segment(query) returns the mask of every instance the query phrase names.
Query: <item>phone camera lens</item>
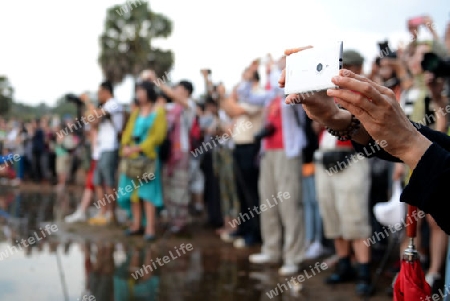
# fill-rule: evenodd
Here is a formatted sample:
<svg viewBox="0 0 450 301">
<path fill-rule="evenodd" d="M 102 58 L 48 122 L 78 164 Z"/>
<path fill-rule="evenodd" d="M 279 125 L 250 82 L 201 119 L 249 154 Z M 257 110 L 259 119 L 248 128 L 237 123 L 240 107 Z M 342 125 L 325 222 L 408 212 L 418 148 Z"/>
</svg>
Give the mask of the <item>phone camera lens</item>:
<svg viewBox="0 0 450 301">
<path fill-rule="evenodd" d="M 320 63 L 319 63 L 316 68 L 316 69 L 318 72 L 322 71 L 323 67 L 324 66 Z"/>
</svg>

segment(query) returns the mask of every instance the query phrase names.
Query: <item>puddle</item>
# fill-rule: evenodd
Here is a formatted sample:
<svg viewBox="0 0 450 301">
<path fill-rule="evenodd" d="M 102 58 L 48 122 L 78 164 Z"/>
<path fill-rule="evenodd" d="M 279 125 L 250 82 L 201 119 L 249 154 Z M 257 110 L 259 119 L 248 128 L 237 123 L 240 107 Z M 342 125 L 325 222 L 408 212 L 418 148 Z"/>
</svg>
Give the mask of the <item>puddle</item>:
<svg viewBox="0 0 450 301">
<path fill-rule="evenodd" d="M 323 286 L 323 279 L 331 270 L 307 280 L 300 286 L 288 287 L 288 278 L 277 276 L 276 267 L 256 267 L 249 264 L 248 255 L 259 251 L 258 247 L 250 249 L 238 250 L 216 238 L 212 231 L 195 224 L 188 237 L 173 237 L 161 233 L 155 244 L 144 244 L 140 238 L 127 239 L 123 235 L 123 228 L 102 228 L 85 225 L 68 225 L 61 222 L 62 218 L 75 210 L 79 197 L 78 192 L 69 192 L 61 199 L 57 199 L 53 193 L 29 193 L 10 190 L 0 192 L 0 300 L 73 301 L 132 301 L 145 300 L 196 301 L 207 300 L 222 301 L 246 300 L 251 301 L 274 300 L 360 300 L 354 296 L 354 285 L 350 284 L 334 288 Z M 283 288 L 283 283 L 288 289 L 270 298 L 267 293 L 276 288 Z M 371 301 L 391 300 L 384 296 L 378 296 Z"/>
</svg>

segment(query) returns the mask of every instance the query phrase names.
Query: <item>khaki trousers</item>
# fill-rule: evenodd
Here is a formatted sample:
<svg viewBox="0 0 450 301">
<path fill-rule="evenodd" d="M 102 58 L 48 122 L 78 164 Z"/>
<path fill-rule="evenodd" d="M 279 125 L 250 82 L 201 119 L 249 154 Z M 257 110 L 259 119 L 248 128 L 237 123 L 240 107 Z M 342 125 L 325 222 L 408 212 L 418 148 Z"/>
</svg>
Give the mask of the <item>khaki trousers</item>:
<svg viewBox="0 0 450 301">
<path fill-rule="evenodd" d="M 262 253 L 269 255 L 275 258 L 283 258 L 284 262 L 290 264 L 297 264 L 301 262 L 304 249 L 303 209 L 301 200 L 302 174 L 302 160 L 301 156 L 290 158 L 287 157 L 284 150 L 269 151 L 265 152 L 261 160 L 259 185 L 261 216 L 261 228 L 263 244 L 262 249 Z M 263 207 L 264 203 L 268 207 L 266 211 Z"/>
</svg>

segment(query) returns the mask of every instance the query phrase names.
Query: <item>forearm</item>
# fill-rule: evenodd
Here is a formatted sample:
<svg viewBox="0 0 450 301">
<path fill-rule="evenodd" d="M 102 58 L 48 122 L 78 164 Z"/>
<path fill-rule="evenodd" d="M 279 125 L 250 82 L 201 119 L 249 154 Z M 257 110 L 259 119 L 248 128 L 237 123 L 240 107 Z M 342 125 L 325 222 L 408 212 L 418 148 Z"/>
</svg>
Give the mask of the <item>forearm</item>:
<svg viewBox="0 0 450 301">
<path fill-rule="evenodd" d="M 180 104 L 186 108 L 190 107 L 189 106 L 187 99 L 183 98 L 185 97 L 180 97 L 173 89 L 164 83 L 161 83 L 160 87 L 161 91 L 175 102 Z"/>
<path fill-rule="evenodd" d="M 377 148 L 377 152 L 373 152 L 367 157 L 371 157 L 375 156 L 385 160 L 396 162 L 403 162 L 413 170 L 432 143 L 439 145 L 445 149 L 450 150 L 450 137 L 442 133 L 416 123 L 413 123 L 417 131 L 417 135 L 412 135 L 413 137 L 409 143 L 408 151 L 401 154 L 397 157 L 392 155 L 381 149 Z M 364 154 L 363 150 L 369 145 L 373 145 L 375 141 L 371 137 L 367 143 L 361 143 L 362 140 L 357 141 L 356 135 L 353 140 L 354 149 Z M 389 146 L 389 141 L 381 141 L 385 146 Z M 377 142 L 382 146 L 381 142 Z"/>
<path fill-rule="evenodd" d="M 247 114 L 246 113 L 246 111 L 233 100 L 234 99 L 229 98 L 227 99 L 226 99 L 221 102 L 221 107 L 230 118 L 235 118 L 239 116 Z"/>
<path fill-rule="evenodd" d="M 213 93 L 213 85 L 210 79 L 208 78 L 204 78 L 205 88 L 205 90 L 208 95 L 212 95 Z"/>
<path fill-rule="evenodd" d="M 237 94 L 240 101 L 241 100 L 249 104 L 260 106 L 265 106 L 266 104 L 277 96 L 278 87 L 275 87 L 265 93 L 254 93 L 252 90 L 252 84 L 249 82 L 243 82 L 238 86 L 237 90 Z"/>
<path fill-rule="evenodd" d="M 433 41 L 436 42 L 440 42 L 441 39 L 440 38 L 438 34 L 434 28 L 434 27 L 430 25 L 431 26 L 428 26 L 430 32 L 433 38 Z"/>
<path fill-rule="evenodd" d="M 402 90 L 406 90 L 410 89 L 413 85 L 413 80 L 408 72 L 407 68 L 406 67 L 403 62 L 399 62 L 398 66 L 396 68 L 396 74 L 400 81 L 401 88 Z"/>
</svg>

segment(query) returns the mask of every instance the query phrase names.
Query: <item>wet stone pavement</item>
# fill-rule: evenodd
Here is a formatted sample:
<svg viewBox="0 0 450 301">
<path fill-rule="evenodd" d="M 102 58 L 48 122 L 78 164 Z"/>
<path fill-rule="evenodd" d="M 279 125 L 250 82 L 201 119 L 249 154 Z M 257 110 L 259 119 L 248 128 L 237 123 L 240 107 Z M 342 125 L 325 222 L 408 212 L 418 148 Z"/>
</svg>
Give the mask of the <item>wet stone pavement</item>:
<svg viewBox="0 0 450 301">
<path fill-rule="evenodd" d="M 248 263 L 248 255 L 259 251 L 258 247 L 247 249 L 236 249 L 218 239 L 211 230 L 196 222 L 188 232 L 174 237 L 161 230 L 158 240 L 152 244 L 145 244 L 138 238 L 128 239 L 123 236 L 123 229 L 118 227 L 104 228 L 81 224 L 68 225 L 61 222 L 62 218 L 73 211 L 79 199 L 80 193 L 76 191 L 66 191 L 62 197 L 56 197 L 52 192 L 21 192 L 0 186 L 0 291 L 0 300 L 69 301 L 127 301 L 150 300 L 193 301 L 204 300 L 225 301 L 244 300 L 248 301 L 279 300 L 320 300 L 341 301 L 362 300 L 354 294 L 354 283 L 330 287 L 323 284 L 323 279 L 333 271 L 332 267 L 325 268 L 323 259 L 307 262 L 297 276 L 302 282 L 290 283 L 287 278 L 277 276 L 277 266 L 255 266 Z M 388 284 L 385 278 L 378 283 L 379 292 L 369 300 L 378 301 L 392 300 L 383 293 Z"/>
</svg>

